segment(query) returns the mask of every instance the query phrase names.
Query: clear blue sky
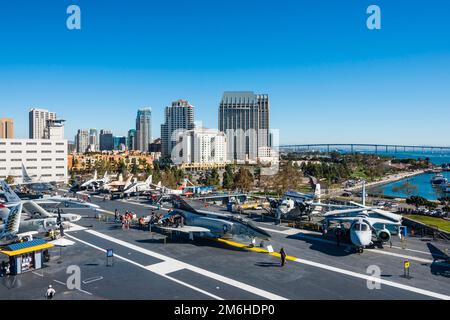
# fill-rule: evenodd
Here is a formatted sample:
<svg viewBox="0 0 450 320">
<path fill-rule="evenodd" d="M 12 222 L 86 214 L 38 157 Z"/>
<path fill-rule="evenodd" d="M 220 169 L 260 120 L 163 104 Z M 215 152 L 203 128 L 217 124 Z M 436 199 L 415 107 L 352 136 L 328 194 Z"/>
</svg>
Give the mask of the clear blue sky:
<svg viewBox="0 0 450 320">
<path fill-rule="evenodd" d="M 196 108 L 196 120 L 202 120 L 206 127 L 217 127 L 217 109 L 223 90 L 250 90 L 271 95 L 271 128 L 280 128 L 281 143 L 357 142 L 449 144 L 450 92 L 450 1 L 446 0 L 327 0 L 284 0 L 168 1 L 122 0 L 110 1 L 88 0 L 16 0 L 0 2 L 0 116 L 14 117 L 17 137 L 28 137 L 28 110 L 34 106 L 50 109 L 66 120 L 66 137 L 72 140 L 77 128 L 111 128 L 116 135 L 126 134 L 128 128 L 133 128 L 137 109 L 146 105 L 153 109 L 153 137 L 159 136 L 164 107 L 177 99 L 188 99 Z M 378 4 L 382 11 L 382 30 L 372 32 L 366 28 L 366 8 L 371 4 Z M 71 4 L 80 5 L 82 15 L 82 31 L 69 31 L 66 27 L 66 8 Z"/>
</svg>

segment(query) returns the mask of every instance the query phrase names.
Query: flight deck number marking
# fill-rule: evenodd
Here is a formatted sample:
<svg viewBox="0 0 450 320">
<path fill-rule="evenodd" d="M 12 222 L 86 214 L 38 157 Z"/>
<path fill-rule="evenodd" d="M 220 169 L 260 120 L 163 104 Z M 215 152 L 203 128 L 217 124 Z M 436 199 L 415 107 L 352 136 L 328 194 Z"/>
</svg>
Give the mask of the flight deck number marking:
<svg viewBox="0 0 450 320">
<path fill-rule="evenodd" d="M 371 279 L 367 279 L 367 283 L 366 284 L 368 289 L 371 290 L 377 289 L 377 290 L 381 289 L 381 285 L 380 281 L 381 275 L 381 270 L 379 266 L 375 265 L 371 265 L 367 267 L 366 272 L 368 274 L 373 278 Z"/>
</svg>

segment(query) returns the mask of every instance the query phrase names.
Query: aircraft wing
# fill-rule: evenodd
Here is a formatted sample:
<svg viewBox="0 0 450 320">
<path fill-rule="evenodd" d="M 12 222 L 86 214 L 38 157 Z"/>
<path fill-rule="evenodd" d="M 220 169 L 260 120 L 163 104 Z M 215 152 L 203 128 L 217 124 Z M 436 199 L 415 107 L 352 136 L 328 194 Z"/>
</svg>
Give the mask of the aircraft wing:
<svg viewBox="0 0 450 320">
<path fill-rule="evenodd" d="M 23 207 L 26 212 L 30 214 L 33 214 L 38 213 L 42 218 L 51 217 L 52 217 L 52 215 L 33 201 L 24 201 L 23 203 Z"/>
<path fill-rule="evenodd" d="M 365 216 L 359 216 L 343 217 L 333 216 L 329 216 L 325 219 L 332 221 L 348 222 L 352 222 L 356 220 L 362 220 L 369 224 L 371 226 L 378 223 L 380 224 L 393 225 L 401 225 L 401 223 L 399 222 L 393 222 L 389 220 L 377 218 L 373 218 Z"/>
<path fill-rule="evenodd" d="M 326 220 L 330 221 L 345 222 L 352 222 L 356 220 L 360 220 L 362 218 L 360 217 L 326 217 Z"/>
<path fill-rule="evenodd" d="M 371 208 L 360 207 L 362 208 L 346 209 L 340 210 L 336 210 L 330 211 L 324 214 L 325 217 L 330 216 L 345 214 L 358 213 L 369 210 Z"/>
<path fill-rule="evenodd" d="M 9 237 L 14 236 L 18 233 L 21 220 L 22 207 L 22 203 L 19 203 L 19 204 L 11 208 L 9 212 L 8 216 L 4 224 L 4 227 L 1 236 L 4 237 Z"/>
<path fill-rule="evenodd" d="M 352 201 L 348 202 L 358 207 L 365 208 L 370 208 L 368 207 L 367 207 L 359 203 Z"/>
<path fill-rule="evenodd" d="M 389 219 L 391 219 L 399 222 L 402 220 L 402 216 L 394 213 L 379 209 L 372 209 L 371 211 L 375 212 L 376 213 Z"/>
<path fill-rule="evenodd" d="M 5 197 L 7 201 L 13 203 L 17 203 L 21 202 L 21 200 L 17 195 L 11 188 L 4 180 L 0 180 L 0 191 L 1 189 L 4 193 Z"/>
<path fill-rule="evenodd" d="M 211 232 L 210 229 L 205 228 L 201 227 L 193 226 L 185 226 L 177 228 L 173 227 L 167 227 L 157 226 L 163 230 L 176 231 L 184 233 L 198 233 Z"/>
<path fill-rule="evenodd" d="M 401 223 L 400 221 L 396 222 L 392 222 L 394 221 L 378 218 L 366 217 L 362 219 L 366 221 L 372 226 L 377 223 L 380 224 L 393 225 L 397 225 L 397 226 L 401 225 Z"/>
<path fill-rule="evenodd" d="M 347 209 L 358 209 L 353 206 L 348 206 L 336 204 L 317 203 L 315 203 L 317 202 L 308 202 L 306 203 L 312 206 L 324 207 L 333 208 L 341 208 L 342 210 Z"/>
<path fill-rule="evenodd" d="M 31 236 L 36 235 L 39 233 L 36 231 L 29 231 L 31 232 L 26 232 L 15 235 L 19 238 L 27 237 Z"/>
<path fill-rule="evenodd" d="M 52 200 L 40 199 L 35 199 L 34 202 L 39 205 L 44 205 L 50 207 L 57 207 L 60 203 L 60 202 Z"/>
</svg>

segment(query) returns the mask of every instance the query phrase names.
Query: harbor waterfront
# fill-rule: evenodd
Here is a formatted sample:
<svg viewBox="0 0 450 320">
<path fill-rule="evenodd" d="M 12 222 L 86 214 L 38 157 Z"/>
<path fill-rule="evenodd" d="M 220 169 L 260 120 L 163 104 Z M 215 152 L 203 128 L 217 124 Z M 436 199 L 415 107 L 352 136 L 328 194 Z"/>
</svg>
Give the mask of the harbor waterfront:
<svg viewBox="0 0 450 320">
<path fill-rule="evenodd" d="M 419 196 L 429 200 L 437 200 L 446 195 L 443 191 L 441 187 L 433 186 L 430 182 L 435 173 L 423 173 L 397 181 L 377 186 L 369 189 L 370 193 L 375 194 L 380 194 L 391 197 L 400 198 L 408 198 L 412 196 Z M 443 172 L 442 174 L 448 179 L 450 179 L 450 172 Z"/>
<path fill-rule="evenodd" d="M 369 192 L 373 194 L 378 194 L 391 197 L 400 198 L 407 198 L 411 196 L 419 196 L 431 200 L 436 200 L 449 194 L 444 193 L 441 187 L 434 186 L 431 184 L 431 180 L 435 173 L 424 172 L 424 173 L 408 177 L 395 181 L 384 184 L 379 184 L 373 188 L 369 188 Z M 403 159 L 412 158 L 418 159 L 419 158 L 429 158 L 431 163 L 434 165 L 441 165 L 446 163 L 450 163 L 450 155 L 446 154 L 437 154 L 433 153 L 429 154 L 417 153 L 400 153 L 393 155 L 397 158 Z M 450 172 L 441 172 L 445 177 L 450 180 Z"/>
</svg>

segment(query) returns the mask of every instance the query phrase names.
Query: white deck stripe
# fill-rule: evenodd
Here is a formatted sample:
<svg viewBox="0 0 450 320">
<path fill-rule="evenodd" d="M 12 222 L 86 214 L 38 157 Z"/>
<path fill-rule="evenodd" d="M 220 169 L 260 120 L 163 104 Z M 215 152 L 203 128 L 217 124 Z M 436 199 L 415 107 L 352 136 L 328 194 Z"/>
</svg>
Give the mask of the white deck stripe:
<svg viewBox="0 0 450 320">
<path fill-rule="evenodd" d="M 178 283 L 189 288 L 211 297 L 218 300 L 224 300 L 224 299 L 217 296 L 206 291 L 179 280 L 162 274 L 159 275 L 161 276 Z M 87 242 L 72 236 L 66 235 L 69 237 L 73 239 L 74 240 L 101 251 L 106 252 L 106 249 L 104 249 Z M 136 262 L 118 255 L 115 255 L 115 257 L 134 265 L 149 271 L 147 267 Z"/>
<path fill-rule="evenodd" d="M 162 262 L 147 266 L 146 268 L 150 271 L 157 273 L 161 275 L 165 275 L 169 273 L 175 272 L 186 268 L 183 264 L 174 263 L 173 261 L 164 261 Z"/>
<path fill-rule="evenodd" d="M 418 262 L 425 263 L 433 263 L 433 260 L 421 258 L 413 256 L 406 255 L 400 254 L 395 253 L 383 250 L 373 249 L 365 249 L 365 250 L 376 253 L 381 254 L 393 256 L 405 259 L 413 260 Z"/>
<path fill-rule="evenodd" d="M 266 231 L 282 234 L 289 235 L 294 235 L 299 233 L 308 234 L 315 234 L 320 235 L 321 233 L 316 232 L 312 231 L 296 229 L 293 228 L 284 230 L 279 230 L 263 227 L 260 226 L 258 227 Z"/>
<path fill-rule="evenodd" d="M 430 291 L 390 281 L 358 273 L 347 270 L 342 269 L 319 263 L 302 259 L 296 259 L 295 262 L 316 267 L 335 272 L 362 279 L 380 283 L 389 286 L 401 289 L 420 294 L 439 299 L 450 300 L 450 296 Z"/>
<path fill-rule="evenodd" d="M 131 249 L 156 258 L 165 261 L 169 261 L 174 264 L 183 265 L 185 269 L 187 269 L 200 274 L 225 283 L 243 290 L 260 296 L 267 299 L 274 300 L 286 300 L 286 298 L 272 293 L 235 280 L 220 275 L 201 268 L 199 268 L 181 261 L 169 257 L 149 250 L 109 236 L 93 230 L 86 230 L 86 232 L 115 243 Z"/>
<path fill-rule="evenodd" d="M 398 257 L 403 259 L 407 259 L 412 260 L 423 263 L 431 263 L 434 261 L 433 260 L 421 258 L 413 256 L 405 255 L 391 252 L 377 249 L 364 249 L 367 251 L 375 253 L 380 254 L 388 255 Z M 299 230 L 295 233 L 302 237 L 302 238 L 314 241 L 335 245 L 337 243 L 334 241 L 313 237 L 304 234 L 304 230 Z M 268 228 L 262 228 L 263 230 L 275 232 L 286 234 L 284 231 L 275 230 Z M 346 244 L 341 245 L 349 248 L 353 246 Z"/>
<path fill-rule="evenodd" d="M 68 285 L 67 284 L 57 280 L 52 280 L 55 282 L 64 286 Z M 85 293 L 89 295 L 92 295 L 92 293 L 86 291 L 81 289 L 76 289 L 79 291 Z"/>
<path fill-rule="evenodd" d="M 96 211 L 98 211 L 112 215 L 114 215 L 114 212 L 103 209 L 96 209 Z"/>
<path fill-rule="evenodd" d="M 300 233 L 307 234 L 312 234 L 321 235 L 321 233 L 319 232 L 312 231 L 301 229 L 290 228 L 283 230 L 275 230 L 275 229 L 260 227 L 263 229 L 267 231 L 272 232 L 283 234 L 291 235 Z M 396 246 L 392 246 L 392 248 L 402 250 L 410 251 L 432 256 L 430 252 L 413 249 L 408 248 L 404 248 Z M 267 225 L 270 223 L 267 223 L 261 222 Z"/>
</svg>

